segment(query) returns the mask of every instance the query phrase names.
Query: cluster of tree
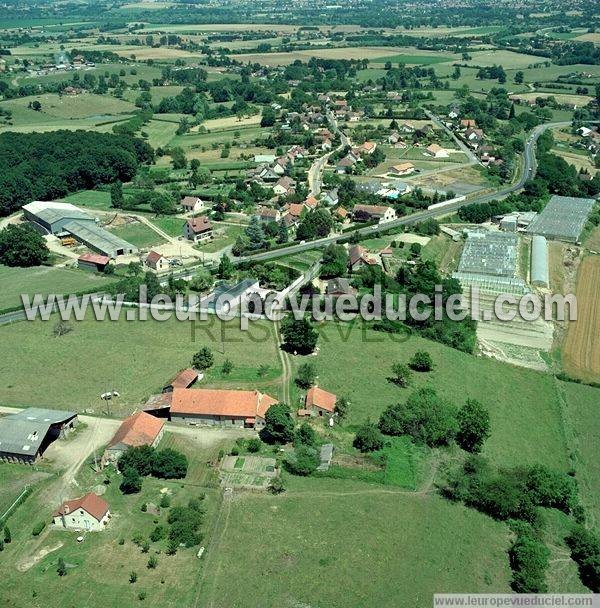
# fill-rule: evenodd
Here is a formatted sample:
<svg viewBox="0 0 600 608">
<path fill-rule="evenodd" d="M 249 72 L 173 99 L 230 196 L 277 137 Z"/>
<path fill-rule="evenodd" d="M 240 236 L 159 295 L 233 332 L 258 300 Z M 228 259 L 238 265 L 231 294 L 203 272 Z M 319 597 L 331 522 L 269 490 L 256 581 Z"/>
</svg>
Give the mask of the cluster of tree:
<svg viewBox="0 0 600 608">
<path fill-rule="evenodd" d="M 600 593 L 600 539 L 596 533 L 587 529 L 581 524 L 576 524 L 567 537 L 566 542 L 570 549 L 573 560 L 578 564 L 581 581 L 591 590 L 595 593 Z"/>
<path fill-rule="evenodd" d="M 531 526 L 522 522 L 514 522 L 513 528 L 515 529 L 516 537 L 509 550 L 509 560 L 513 575 L 511 586 L 516 593 L 524 593 L 535 594 L 548 592 L 545 577 L 545 572 L 549 564 L 550 551 L 534 531 Z"/>
<path fill-rule="evenodd" d="M 379 421 L 379 428 L 382 433 L 393 436 L 408 435 L 416 442 L 432 447 L 446 445 L 455 440 L 465 450 L 476 453 L 482 449 L 483 444 L 490 434 L 490 421 L 488 411 L 476 400 L 468 400 L 462 408 L 457 409 L 448 401 L 439 396 L 433 387 L 424 387 L 413 392 L 404 403 L 400 403 L 389 406 L 381 415 Z"/>
<path fill-rule="evenodd" d="M 301 220 L 296 232 L 296 236 L 297 240 L 312 240 L 325 237 L 329 235 L 333 227 L 333 220 L 328 210 L 324 209 L 318 209 L 311 213 L 307 213 Z"/>
<path fill-rule="evenodd" d="M 168 534 L 169 540 L 169 552 L 174 553 L 180 544 L 190 547 L 197 546 L 202 542 L 203 536 L 199 530 L 204 521 L 206 510 L 202 502 L 203 496 L 199 498 L 190 499 L 187 506 L 175 506 L 170 509 L 168 517 L 169 530 Z"/>
<path fill-rule="evenodd" d="M 114 296 L 122 295 L 124 300 L 128 302 L 138 302 L 142 293 L 142 287 L 145 286 L 146 300 L 147 303 L 151 302 L 154 297 L 165 292 L 164 291 L 155 273 L 148 271 L 143 274 L 141 264 L 133 262 L 129 265 L 128 272 L 128 276 L 124 277 L 115 283 L 108 286 L 107 290 Z"/>
<path fill-rule="evenodd" d="M 476 75 L 476 78 L 481 79 L 497 79 L 500 84 L 504 84 L 506 81 L 506 73 L 501 65 L 494 65 L 487 67 L 480 67 Z"/>
<path fill-rule="evenodd" d="M 468 458 L 461 469 L 450 474 L 447 486 L 444 489 L 444 494 L 451 499 L 460 501 L 498 520 L 519 519 L 535 524 L 539 523 L 539 512 L 537 507 L 556 508 L 568 514 L 578 509 L 577 485 L 574 478 L 564 473 L 552 470 L 542 465 L 537 465 L 529 467 L 521 466 L 509 469 L 494 469 L 482 456 L 474 455 Z"/>
<path fill-rule="evenodd" d="M 343 276 L 347 272 L 348 266 L 348 255 L 347 251 L 342 245 L 330 244 L 324 249 L 322 259 L 320 271 L 320 278 L 330 278 Z"/>
<path fill-rule="evenodd" d="M 10 225 L 0 231 L 0 264 L 15 267 L 28 267 L 40 265 L 47 261 L 49 254 L 48 248 L 42 236 L 29 225 Z"/>
<path fill-rule="evenodd" d="M 186 477 L 188 466 L 187 458 L 181 453 L 169 448 L 158 450 L 150 446 L 130 447 L 119 459 L 118 468 L 124 474 L 120 487 L 121 491 L 126 494 L 140 492 L 142 484 L 142 478 L 148 476 L 164 479 L 180 479 Z"/>
<path fill-rule="evenodd" d="M 153 150 L 146 142 L 127 136 L 89 131 L 72 131 L 60 130 L 46 133 L 25 133 L 7 132 L 0 135 L 0 164 L 3 168 L 0 178 L 0 215 L 8 215 L 32 200 L 52 200 L 82 189 L 91 189 L 101 184 L 117 181 L 130 181 L 135 175 L 141 163 L 153 160 Z"/>
<path fill-rule="evenodd" d="M 318 338 L 318 333 L 309 320 L 305 318 L 301 319 L 294 319 L 293 315 L 288 315 L 283 320 L 281 324 L 281 331 L 283 338 L 283 347 L 290 352 L 304 355 L 312 353 L 316 346 Z"/>
<path fill-rule="evenodd" d="M 283 403 L 279 403 L 271 406 L 267 411 L 265 415 L 265 425 L 261 432 L 260 436 L 266 443 L 279 444 L 284 444 L 293 441 L 294 437 L 294 422 L 289 405 Z"/>
</svg>

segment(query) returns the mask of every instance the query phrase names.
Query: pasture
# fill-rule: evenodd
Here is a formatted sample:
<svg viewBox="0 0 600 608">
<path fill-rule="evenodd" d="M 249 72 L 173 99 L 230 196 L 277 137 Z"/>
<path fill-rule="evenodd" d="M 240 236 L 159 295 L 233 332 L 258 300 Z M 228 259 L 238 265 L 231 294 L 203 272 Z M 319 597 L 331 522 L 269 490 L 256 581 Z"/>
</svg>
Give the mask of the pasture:
<svg viewBox="0 0 600 608">
<path fill-rule="evenodd" d="M 600 291 L 600 256 L 588 256 L 582 262 L 578 271 L 576 293 L 578 314 L 577 321 L 569 322 L 568 330 L 562 353 L 563 366 L 566 373 L 574 377 L 589 381 L 600 381 L 600 345 L 597 338 L 600 333 L 600 301 L 597 296 Z"/>
<path fill-rule="evenodd" d="M 42 266 L 23 268 L 13 268 L 0 265 L 0 283 L 2 287 L 0 294 L 0 310 L 18 307 L 22 304 L 20 294 L 41 294 L 45 296 L 51 293 L 64 295 L 97 289 L 101 289 L 112 281 L 108 277 L 77 269 Z"/>
<path fill-rule="evenodd" d="M 90 311 L 86 320 L 72 323 L 73 331 L 58 338 L 53 335 L 53 327 L 58 318 L 54 317 L 49 321 L 20 322 L 0 328 L 0 337 L 4 346 L 11 351 L 11 357 L 4 357 L 0 369 L 1 402 L 5 404 L 46 406 L 67 409 L 104 411 L 107 405 L 98 398 L 109 386 L 120 392 L 121 397 L 110 404 L 112 412 L 130 413 L 132 406 L 137 406 L 151 394 L 156 393 L 181 369 L 189 366 L 193 354 L 206 345 L 213 350 L 215 365 L 209 381 L 210 386 L 264 390 L 277 399 L 280 388 L 279 376 L 281 367 L 272 324 L 252 322 L 249 331 L 240 331 L 238 322 L 223 323 L 211 315 L 205 322 L 181 322 L 174 319 L 165 322 L 147 321 L 128 321 L 123 318 L 116 322 L 94 320 Z M 219 370 L 227 357 L 234 363 L 234 370 L 228 378 L 222 378 Z M 270 366 L 269 374 L 263 378 L 258 375 L 258 367 L 262 364 Z M 31 382 L 31 369 L 36 369 L 36 382 Z M 28 361 L 28 366 L 23 366 L 23 361 Z"/>
<path fill-rule="evenodd" d="M 219 537 L 210 544 L 200 591 L 205 606 L 213 608 L 274 606 L 273 598 L 278 598 L 278 605 L 359 608 L 367 604 L 380 607 L 412 608 L 431 604 L 433 593 L 440 591 L 509 591 L 510 572 L 506 552 L 509 540 L 505 527 L 475 512 L 432 495 L 409 494 L 386 489 L 379 491 L 365 484 L 347 481 L 287 478 L 288 492 L 276 497 L 246 493 L 225 504 L 227 518 Z M 257 530 L 267 530 L 272 542 L 266 543 Z M 459 529 L 461 542 L 455 541 Z"/>
<path fill-rule="evenodd" d="M 475 357 L 413 335 L 408 338 L 364 329 L 359 323 L 353 324 L 330 323 L 320 326 L 319 354 L 309 359 L 315 364 L 319 378 L 319 386 L 336 394 L 347 396 L 351 403 L 348 424 L 358 424 L 368 419 L 375 420 L 388 405 L 405 400 L 413 389 L 423 386 L 434 386 L 440 394 L 459 407 L 469 398 L 478 400 L 489 409 L 492 423 L 492 436 L 486 444 L 483 453 L 503 466 L 540 462 L 564 470 L 568 467 L 567 448 L 560 412 L 560 403 L 553 380 L 550 376 L 522 368 L 513 367 L 487 358 Z M 436 364 L 432 373 L 413 375 L 413 388 L 401 389 L 388 381 L 393 362 L 407 362 L 416 350 L 428 350 Z M 293 356 L 292 363 L 296 367 L 307 359 Z"/>
<path fill-rule="evenodd" d="M 139 248 L 143 249 L 162 244 L 166 241 L 156 232 L 146 224 L 139 222 L 132 222 L 121 226 L 109 229 L 112 233 Z"/>
<path fill-rule="evenodd" d="M 208 511 L 201 532 L 208 535 L 221 501 L 218 491 L 211 486 L 207 487 L 194 483 L 192 478 L 174 481 L 145 478 L 141 494 L 123 495 L 118 489 L 120 478 L 111 471 L 96 474 L 85 464 L 77 477 L 77 487 L 68 489 L 68 496 L 73 497 L 100 488 L 104 499 L 109 503 L 112 515 L 109 525 L 103 532 L 85 534 L 85 540 L 79 544 L 76 540 L 78 533 L 49 527 L 39 537 L 32 536 L 32 527 L 39 521 L 50 521 L 51 512 L 60 502 L 56 486 L 32 495 L 10 520 L 13 542 L 3 551 L 3 584 L 0 593 L 0 604 L 8 608 L 20 608 L 26 605 L 54 608 L 65 604 L 83 606 L 98 605 L 98 597 L 101 592 L 101 606 L 108 608 L 119 608 L 139 603 L 139 593 L 146 592 L 145 606 L 157 608 L 193 605 L 196 594 L 198 574 L 201 564 L 196 556 L 197 548 L 179 548 L 175 556 L 165 554 L 166 540 L 151 542 L 148 554 L 132 541 L 137 536 L 146 541 L 157 523 L 166 525 L 167 509 L 156 509 L 165 493 L 169 494 L 172 505 L 186 504 L 190 498 L 206 495 L 202 503 Z M 204 460 L 203 469 L 207 468 L 206 462 L 215 456 L 221 444 L 216 443 L 206 444 L 194 443 L 196 458 Z M 58 558 L 63 558 L 67 565 L 67 577 L 59 577 L 56 573 Z M 153 569 L 146 567 L 150 556 L 158 558 L 157 568 Z M 129 579 L 131 571 L 137 572 L 137 582 L 131 583 Z M 156 506 L 150 511 L 142 512 L 143 503 Z M 109 484 L 103 483 L 108 475 Z"/>
</svg>

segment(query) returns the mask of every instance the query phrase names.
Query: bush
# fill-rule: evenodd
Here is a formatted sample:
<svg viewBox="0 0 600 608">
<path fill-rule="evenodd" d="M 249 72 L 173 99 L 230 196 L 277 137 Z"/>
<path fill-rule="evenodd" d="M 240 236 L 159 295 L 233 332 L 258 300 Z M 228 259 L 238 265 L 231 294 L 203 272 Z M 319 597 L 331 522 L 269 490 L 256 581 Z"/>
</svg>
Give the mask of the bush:
<svg viewBox="0 0 600 608">
<path fill-rule="evenodd" d="M 294 436 L 294 422 L 292 418 L 290 409 L 288 405 L 283 403 L 279 403 L 271 406 L 267 411 L 265 415 L 265 426 L 261 431 L 261 438 L 265 441 L 269 443 L 285 444 L 293 440 Z"/>
<path fill-rule="evenodd" d="M 262 442 L 257 438 L 252 438 L 247 441 L 247 450 L 251 453 L 256 453 L 260 452 L 262 446 Z"/>
<path fill-rule="evenodd" d="M 150 536 L 150 541 L 157 542 L 167 537 L 167 529 L 161 525 L 157 525 L 151 533 Z"/>
<path fill-rule="evenodd" d="M 123 478 L 120 485 L 120 490 L 125 494 L 129 494 L 140 493 L 142 486 L 142 478 L 136 470 L 132 468 L 127 468 L 123 473 Z"/>
<path fill-rule="evenodd" d="M 379 450 L 384 446 L 384 438 L 377 426 L 373 423 L 366 421 L 358 430 L 353 441 L 353 446 L 363 452 L 371 452 Z"/>
<path fill-rule="evenodd" d="M 446 444 L 456 436 L 457 426 L 456 411 L 452 405 L 437 395 L 436 391 L 430 387 L 426 387 L 413 392 L 404 404 L 398 404 L 388 407 L 382 414 L 379 421 L 379 429 L 386 435 L 411 435 L 416 442 L 425 444 L 431 447 Z"/>
<path fill-rule="evenodd" d="M 410 360 L 409 365 L 414 371 L 423 372 L 431 371 L 433 368 L 433 361 L 431 356 L 428 352 L 424 351 L 417 351 Z"/>
<path fill-rule="evenodd" d="M 310 446 L 301 445 L 295 449 L 294 456 L 285 461 L 286 468 L 293 474 L 301 476 L 309 476 L 316 470 L 320 463 L 320 459 L 316 450 Z"/>
<path fill-rule="evenodd" d="M 171 505 L 171 500 L 168 494 L 163 494 L 160 501 L 159 506 L 162 508 L 167 508 Z"/>
<path fill-rule="evenodd" d="M 158 564 L 158 558 L 155 556 L 151 556 L 148 561 L 147 566 L 148 569 L 156 569 L 156 568 Z"/>
<path fill-rule="evenodd" d="M 311 362 L 307 362 L 300 365 L 298 369 L 298 373 L 295 381 L 298 386 L 302 388 L 307 389 L 311 387 L 314 383 L 316 379 L 317 374 L 315 365 Z"/>
<path fill-rule="evenodd" d="M 268 488 L 271 493 L 276 495 L 285 492 L 285 486 L 283 481 L 280 476 L 277 477 L 273 478 L 269 484 Z"/>
<path fill-rule="evenodd" d="M 46 522 L 42 521 L 37 523 L 34 527 L 32 532 L 33 536 L 39 536 L 46 526 Z"/>
<path fill-rule="evenodd" d="M 170 448 L 168 448 L 156 452 L 152 465 L 152 476 L 163 479 L 179 479 L 183 478 L 187 475 L 188 465 L 188 461 L 185 455 Z"/>
<path fill-rule="evenodd" d="M 546 546 L 539 540 L 528 535 L 519 535 L 509 550 L 509 558 L 511 567 L 513 571 L 512 587 L 515 592 L 520 593 L 543 593 L 547 592 L 547 586 L 545 580 L 545 570 L 548 568 L 550 552 Z"/>
<path fill-rule="evenodd" d="M 314 447 L 317 442 L 317 438 L 316 434 L 314 430 L 307 422 L 303 422 L 300 426 L 296 431 L 294 441 L 294 445 L 299 446 L 304 445 Z"/>
</svg>

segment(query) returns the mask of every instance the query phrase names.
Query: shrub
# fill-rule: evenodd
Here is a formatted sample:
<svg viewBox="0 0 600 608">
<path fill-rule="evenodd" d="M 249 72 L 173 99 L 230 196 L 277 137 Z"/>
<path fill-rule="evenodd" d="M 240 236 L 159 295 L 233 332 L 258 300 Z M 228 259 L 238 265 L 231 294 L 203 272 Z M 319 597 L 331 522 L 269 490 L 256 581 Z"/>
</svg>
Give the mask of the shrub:
<svg viewBox="0 0 600 608">
<path fill-rule="evenodd" d="M 37 523 L 34 527 L 32 532 L 33 536 L 39 536 L 46 526 L 46 522 L 42 521 Z"/>
<path fill-rule="evenodd" d="M 377 426 L 374 423 L 366 422 L 359 428 L 353 441 L 353 446 L 358 449 L 363 453 L 376 451 L 382 448 L 384 444 L 384 438 Z"/>
<path fill-rule="evenodd" d="M 299 446 L 304 445 L 314 447 L 317 442 L 317 438 L 316 434 L 314 430 L 307 422 L 303 422 L 300 426 L 295 432 L 294 445 Z"/>
<path fill-rule="evenodd" d="M 509 554 L 510 564 L 513 571 L 512 587 L 515 592 L 520 593 L 544 593 L 548 590 L 545 581 L 545 571 L 548 567 L 550 551 L 541 541 L 528 535 L 519 535 L 509 550 Z"/>
<path fill-rule="evenodd" d="M 283 481 L 280 476 L 277 477 L 273 478 L 269 484 L 268 488 L 271 493 L 276 495 L 285 492 L 285 486 Z"/>
<path fill-rule="evenodd" d="M 304 476 L 309 476 L 316 470 L 320 463 L 320 459 L 318 453 L 314 448 L 305 445 L 301 445 L 295 449 L 294 456 L 285 461 L 286 468 L 295 475 Z"/>
<path fill-rule="evenodd" d="M 433 370 L 433 361 L 431 356 L 428 352 L 424 351 L 417 351 L 410 360 L 409 365 L 413 370 L 420 372 L 425 372 Z"/>
<path fill-rule="evenodd" d="M 252 438 L 247 441 L 247 448 L 250 453 L 256 453 L 260 451 L 262 446 L 262 442 L 257 438 Z"/>
<path fill-rule="evenodd" d="M 158 559 L 155 555 L 151 556 L 150 557 L 147 564 L 147 568 L 150 569 L 156 569 L 156 568 L 158 564 Z"/>
<path fill-rule="evenodd" d="M 165 527 L 161 525 L 157 525 L 151 533 L 150 536 L 150 541 L 155 542 L 157 542 L 167 537 L 167 531 Z"/>
<path fill-rule="evenodd" d="M 467 400 L 466 404 L 457 413 L 459 427 L 456 439 L 458 443 L 464 450 L 475 453 L 480 452 L 484 442 L 490 435 L 490 418 L 489 413 L 477 400 Z"/>
<path fill-rule="evenodd" d="M 580 577 L 583 584 L 595 593 L 600 593 L 600 540 L 594 532 L 587 530 L 582 524 L 577 524 L 573 528 L 565 540 L 571 551 L 571 557 L 578 565 Z"/>
</svg>

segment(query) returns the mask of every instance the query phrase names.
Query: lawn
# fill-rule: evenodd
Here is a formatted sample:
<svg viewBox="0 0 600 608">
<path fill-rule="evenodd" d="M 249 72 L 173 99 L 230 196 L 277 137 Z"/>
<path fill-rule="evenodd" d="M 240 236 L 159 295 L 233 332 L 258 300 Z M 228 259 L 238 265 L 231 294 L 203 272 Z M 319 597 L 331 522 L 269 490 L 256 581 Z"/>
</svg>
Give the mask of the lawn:
<svg viewBox="0 0 600 608">
<path fill-rule="evenodd" d="M 90 190 L 86 190 L 66 196 L 63 200 L 80 207 L 88 207 L 93 209 L 106 210 L 106 211 L 115 209 L 111 207 L 110 191 Z"/>
<path fill-rule="evenodd" d="M 378 492 L 363 484 L 345 481 L 289 479 L 289 491 L 278 497 L 249 493 L 240 495 L 225 507 L 230 513 L 221 540 L 208 548 L 205 582 L 201 589 L 204 605 L 214 608 L 228 607 L 325 606 L 329 608 L 361 608 L 365 606 L 412 608 L 431 605 L 434 592 L 474 592 L 509 591 L 510 572 L 506 552 L 509 540 L 505 527 L 475 512 L 437 497 Z M 258 531 L 268 531 L 269 543 Z"/>
<path fill-rule="evenodd" d="M 111 280 L 104 276 L 81 270 L 41 266 L 26 268 L 12 268 L 0 265 L 0 283 L 3 287 L 0 293 L 0 311 L 21 305 L 21 294 L 35 294 L 39 293 L 45 296 L 50 293 L 61 294 L 70 294 L 105 287 Z"/>
<path fill-rule="evenodd" d="M 129 224 L 109 229 L 112 233 L 139 248 L 149 248 L 153 246 L 159 245 L 165 242 L 163 238 L 148 226 L 140 222 L 134 222 Z"/>
<path fill-rule="evenodd" d="M 405 341 L 397 340 L 395 336 L 369 330 L 362 331 L 361 327 L 330 323 L 320 326 L 319 355 L 310 359 L 316 366 L 319 379 L 319 386 L 336 394 L 347 396 L 351 402 L 349 424 L 356 424 L 368 419 L 377 420 L 383 409 L 394 402 L 401 402 L 406 399 L 411 389 L 401 389 L 386 380 L 395 361 L 407 362 L 416 350 L 428 350 L 437 366 L 431 374 L 414 374 L 414 388 L 432 384 L 442 396 L 459 406 L 468 398 L 477 399 L 489 409 L 492 423 L 492 434 L 483 452 L 499 464 L 507 466 L 539 462 L 564 470 L 568 468 L 567 446 L 561 417 L 560 402 L 552 376 L 500 363 L 494 360 L 468 355 L 442 345 L 413 336 Z M 293 365 L 298 366 L 305 358 L 293 357 Z"/>
<path fill-rule="evenodd" d="M 140 603 L 138 597 L 143 590 L 148 595 L 142 605 L 154 608 L 192 606 L 195 600 L 198 576 L 201 564 L 196 556 L 197 548 L 179 548 L 175 556 L 165 555 L 166 540 L 152 543 L 148 554 L 144 554 L 131 540 L 137 535 L 146 540 L 157 523 L 165 525 L 168 511 L 162 508 L 159 514 L 141 511 L 142 503 L 159 505 L 164 488 L 170 493 L 172 505 L 185 504 L 191 498 L 204 494 L 207 517 L 201 531 L 208 535 L 221 502 L 219 490 L 197 484 L 191 480 L 169 481 L 145 478 L 141 494 L 122 495 L 118 488 L 120 479 L 113 473 L 109 473 L 110 485 L 104 485 L 105 472 L 95 474 L 85 465 L 77 479 L 77 488 L 68 488 L 68 496 L 75 496 L 100 487 L 111 509 L 112 519 L 104 532 L 85 534 L 84 542 L 76 543 L 77 533 L 48 527 L 39 537 L 33 537 L 31 531 L 35 522 L 49 520 L 56 501 L 48 503 L 46 493 L 35 494 L 9 519 L 14 542 L 6 546 L 3 556 L 3 584 L 0 590 L 0 604 L 6 608 L 102 605 L 107 608 L 119 608 Z M 214 445 L 209 449 L 196 445 L 197 458 L 205 463 L 215 456 L 219 446 Z M 42 549 L 51 551 L 23 573 L 17 569 Z M 58 558 L 63 558 L 67 565 L 67 577 L 59 577 L 56 573 Z M 147 565 L 150 556 L 158 557 L 157 569 L 149 569 Z M 132 571 L 137 573 L 137 581 L 131 585 L 129 578 Z"/>
<path fill-rule="evenodd" d="M 263 390 L 277 398 L 280 390 L 279 374 L 281 370 L 272 325 L 264 323 L 252 323 L 249 331 L 241 332 L 235 322 L 222 323 L 212 316 L 205 322 L 179 322 L 174 319 L 163 323 L 151 320 L 130 322 L 123 319 L 117 322 L 92 320 L 91 315 L 85 321 L 73 322 L 73 331 L 56 339 L 52 330 L 56 320 L 17 323 L 0 328 L 0 338 L 5 348 L 10 348 L 11 356 L 3 358 L 0 364 L 1 403 L 19 405 L 42 405 L 62 409 L 73 408 L 79 411 L 87 407 L 100 412 L 106 408 L 99 397 L 110 385 L 122 395 L 110 405 L 114 412 L 128 413 L 150 394 L 158 392 L 177 371 L 189 365 L 193 354 L 206 344 L 212 349 L 215 359 L 215 371 L 210 373 L 210 385 Z M 221 379 L 219 371 L 226 357 L 234 363 L 234 369 L 229 379 Z M 258 367 L 262 364 L 268 365 L 272 371 L 263 378 L 258 377 Z M 36 370 L 35 382 L 31 382 L 31 370 Z M 255 377 L 251 377 L 249 368 L 256 369 Z M 236 368 L 244 375 L 237 375 Z"/>
<path fill-rule="evenodd" d="M 215 229 L 214 233 L 216 237 L 204 244 L 197 245 L 197 249 L 206 253 L 214 253 L 219 251 L 234 244 L 238 236 L 244 232 L 245 228 L 244 226 L 228 224 L 221 224 L 214 222 Z"/>
<path fill-rule="evenodd" d="M 168 216 L 162 216 L 160 217 L 152 218 L 151 221 L 154 224 L 169 235 L 173 237 L 177 237 L 182 235 L 183 227 L 185 221 L 182 217 Z"/>
</svg>

